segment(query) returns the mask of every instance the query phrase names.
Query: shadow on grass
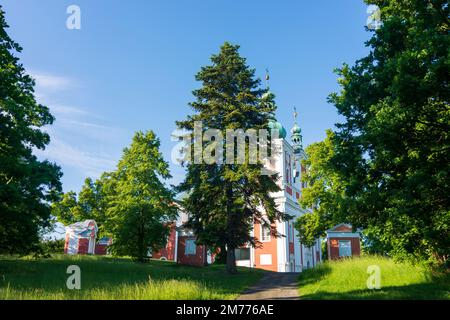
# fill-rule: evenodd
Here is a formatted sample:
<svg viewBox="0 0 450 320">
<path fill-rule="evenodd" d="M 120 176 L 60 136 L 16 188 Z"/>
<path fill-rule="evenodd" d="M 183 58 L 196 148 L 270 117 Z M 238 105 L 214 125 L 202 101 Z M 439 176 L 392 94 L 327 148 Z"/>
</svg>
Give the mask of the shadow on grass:
<svg viewBox="0 0 450 320">
<path fill-rule="evenodd" d="M 370 289 L 362 290 L 358 290 L 336 293 L 319 291 L 315 293 L 302 296 L 301 299 L 316 300 L 393 300 L 429 300 L 450 299 L 450 293 L 447 286 L 434 283 L 424 283 L 422 284 L 415 284 L 400 286 L 383 287 L 380 289 L 368 290 Z"/>
<path fill-rule="evenodd" d="M 259 270 L 239 269 L 238 275 L 228 275 L 224 266 L 216 265 L 205 267 L 197 267 L 180 265 L 173 262 L 154 260 L 143 263 L 134 262 L 129 259 L 121 258 L 86 256 L 56 256 L 49 259 L 20 259 L 12 257 L 0 257 L 0 289 L 8 287 L 17 290 L 42 290 L 49 293 L 62 291 L 72 293 L 71 290 L 66 290 L 66 282 L 69 275 L 66 268 L 70 265 L 76 265 L 80 267 L 83 290 L 106 289 L 112 289 L 124 285 L 139 285 L 148 283 L 149 279 L 154 280 L 177 280 L 194 282 L 219 294 L 230 295 L 237 294 L 255 283 L 261 278 L 262 274 Z"/>
<path fill-rule="evenodd" d="M 351 287 L 348 291 L 336 292 L 332 292 L 328 291 L 324 288 L 319 288 L 315 293 L 301 294 L 301 299 L 316 300 L 370 300 L 381 300 L 385 299 L 400 300 L 425 300 L 450 299 L 450 273 L 441 273 L 428 277 L 426 282 L 421 283 L 382 287 L 379 289 L 368 289 L 352 290 Z M 332 271 L 331 267 L 325 264 L 317 268 L 304 271 L 299 278 L 299 282 L 300 294 L 302 291 L 302 287 L 312 284 L 316 284 L 327 277 Z"/>
<path fill-rule="evenodd" d="M 323 265 L 320 265 L 314 269 L 307 269 L 303 271 L 302 272 L 299 278 L 299 283 L 300 287 L 310 284 L 316 283 L 326 277 L 332 271 L 331 267 L 326 264 L 321 264 Z"/>
</svg>

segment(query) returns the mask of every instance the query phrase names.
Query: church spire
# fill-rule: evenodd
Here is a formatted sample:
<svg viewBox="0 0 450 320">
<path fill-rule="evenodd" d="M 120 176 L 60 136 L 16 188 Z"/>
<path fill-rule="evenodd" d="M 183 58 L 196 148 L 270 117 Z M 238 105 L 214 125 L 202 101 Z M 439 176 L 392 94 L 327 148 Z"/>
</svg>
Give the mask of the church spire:
<svg viewBox="0 0 450 320">
<path fill-rule="evenodd" d="M 274 114 L 270 114 L 269 116 L 268 127 L 269 130 L 275 130 L 278 134 L 278 138 L 283 139 L 285 139 L 287 135 L 286 129 L 283 127 L 281 123 L 277 121 Z M 265 82 L 266 80 L 266 92 L 262 95 L 261 100 L 262 98 L 262 103 L 266 103 L 270 104 L 275 105 L 275 104 L 274 100 L 275 96 L 270 90 L 269 86 L 269 82 L 270 78 L 268 69 L 266 69 Z"/>
<path fill-rule="evenodd" d="M 294 110 L 293 114 L 294 118 L 294 126 L 298 125 L 297 124 L 297 115 L 298 117 L 297 111 L 295 105 L 293 109 Z"/>
<path fill-rule="evenodd" d="M 291 139 L 293 146 L 295 155 L 296 154 L 300 154 L 303 148 L 302 143 L 302 139 L 301 130 L 297 123 L 297 115 L 298 117 L 297 111 L 295 106 L 294 109 L 294 113 L 293 111 L 294 120 L 294 124 L 292 129 L 291 130 Z"/>
</svg>

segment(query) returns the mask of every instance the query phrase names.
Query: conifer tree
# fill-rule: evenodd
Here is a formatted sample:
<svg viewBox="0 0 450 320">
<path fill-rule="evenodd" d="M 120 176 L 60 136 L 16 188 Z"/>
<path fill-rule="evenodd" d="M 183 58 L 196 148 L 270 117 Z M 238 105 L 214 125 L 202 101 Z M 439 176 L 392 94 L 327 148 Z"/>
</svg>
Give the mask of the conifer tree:
<svg viewBox="0 0 450 320">
<path fill-rule="evenodd" d="M 215 248 L 226 249 L 226 257 L 227 271 L 233 274 L 237 272 L 235 254 L 235 249 L 246 244 L 257 245 L 255 238 L 250 235 L 254 221 L 259 221 L 271 228 L 272 234 L 277 235 L 276 230 L 269 225 L 278 219 L 282 220 L 284 216 L 277 208 L 274 200 L 270 194 L 279 190 L 277 183 L 278 176 L 261 174 L 262 162 L 252 163 L 249 159 L 249 146 L 246 145 L 246 158 L 242 163 L 229 163 L 229 159 L 212 163 L 190 161 L 187 167 L 187 176 L 178 188 L 179 191 L 185 191 L 187 195 L 182 204 L 190 216 L 188 226 L 192 227 L 197 237 L 197 242 Z M 203 133 L 208 129 L 217 129 L 225 138 L 227 129 L 241 129 L 245 131 L 249 129 L 267 129 L 269 121 L 277 108 L 273 102 L 273 95 L 267 93 L 267 89 L 260 89 L 260 80 L 255 78 L 255 70 L 248 67 L 245 59 L 238 54 L 239 46 L 225 43 L 218 54 L 214 54 L 211 58 L 212 64 L 201 68 L 200 72 L 196 75 L 196 80 L 202 82 L 202 87 L 192 92 L 196 99 L 190 105 L 195 113 L 183 121 L 176 122 L 179 127 L 192 133 L 196 121 L 201 121 Z M 233 150 L 233 157 L 238 155 L 234 139 L 223 144 L 223 152 L 225 156 L 227 146 Z M 202 141 L 204 150 L 213 145 L 215 141 Z M 191 155 L 196 156 L 195 146 L 191 145 Z M 215 150 L 220 154 L 222 150 Z"/>
</svg>

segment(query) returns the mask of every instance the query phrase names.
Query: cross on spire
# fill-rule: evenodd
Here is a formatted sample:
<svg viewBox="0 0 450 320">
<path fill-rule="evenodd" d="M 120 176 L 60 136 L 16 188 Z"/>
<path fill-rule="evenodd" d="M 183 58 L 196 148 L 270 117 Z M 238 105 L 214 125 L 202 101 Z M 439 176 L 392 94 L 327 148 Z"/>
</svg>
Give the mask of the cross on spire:
<svg viewBox="0 0 450 320">
<path fill-rule="evenodd" d="M 294 117 L 294 124 L 297 124 L 297 118 L 298 114 L 295 105 L 293 109 L 294 109 L 293 115 Z"/>
</svg>

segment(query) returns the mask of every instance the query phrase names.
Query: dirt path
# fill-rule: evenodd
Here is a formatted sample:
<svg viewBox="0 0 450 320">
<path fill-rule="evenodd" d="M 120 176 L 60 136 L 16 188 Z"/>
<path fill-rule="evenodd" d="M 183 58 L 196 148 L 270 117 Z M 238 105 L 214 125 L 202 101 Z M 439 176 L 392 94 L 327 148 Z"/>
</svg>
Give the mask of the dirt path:
<svg viewBox="0 0 450 320">
<path fill-rule="evenodd" d="M 298 283 L 299 273 L 281 273 L 269 272 L 259 282 L 242 293 L 236 300 L 275 300 L 273 299 L 282 300 L 299 300 Z"/>
</svg>

